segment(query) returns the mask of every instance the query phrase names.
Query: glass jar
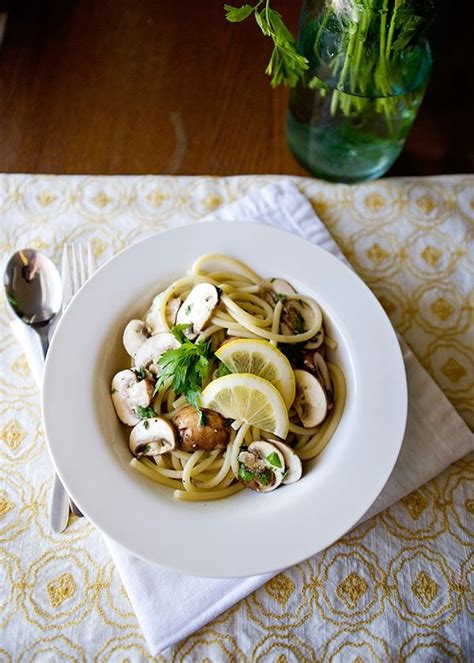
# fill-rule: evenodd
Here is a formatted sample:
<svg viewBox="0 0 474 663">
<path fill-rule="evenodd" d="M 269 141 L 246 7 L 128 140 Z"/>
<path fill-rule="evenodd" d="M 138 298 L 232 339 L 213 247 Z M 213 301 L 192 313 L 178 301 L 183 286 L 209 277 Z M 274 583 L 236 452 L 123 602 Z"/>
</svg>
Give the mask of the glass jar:
<svg viewBox="0 0 474 663">
<path fill-rule="evenodd" d="M 308 59 L 309 67 L 303 80 L 291 91 L 287 121 L 288 144 L 296 157 L 312 174 L 332 181 L 353 182 L 380 177 L 389 169 L 399 155 L 419 109 L 429 77 L 432 61 L 430 48 L 424 34 L 434 15 L 434 2 L 427 0 L 304 0 L 300 21 L 298 49 Z"/>
</svg>

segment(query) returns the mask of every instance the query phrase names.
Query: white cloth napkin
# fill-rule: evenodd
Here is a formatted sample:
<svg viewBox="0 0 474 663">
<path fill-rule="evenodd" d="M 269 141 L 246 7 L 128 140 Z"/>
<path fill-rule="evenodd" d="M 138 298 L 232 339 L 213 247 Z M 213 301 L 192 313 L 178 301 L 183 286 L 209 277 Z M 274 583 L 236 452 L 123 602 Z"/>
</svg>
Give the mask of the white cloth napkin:
<svg viewBox="0 0 474 663">
<path fill-rule="evenodd" d="M 133 606 L 152 655 L 162 651 L 193 633 L 263 584 L 272 575 L 265 575 L 242 579 L 213 579 L 184 576 L 151 564 L 133 556 L 117 543 L 105 537 L 109 549 Z M 441 472 L 450 464 L 474 449 L 474 437 L 444 395 L 403 341 L 402 343 L 409 388 L 409 409 L 407 427 L 401 453 L 392 474 L 380 496 L 361 520 L 362 522 L 391 505 Z M 343 255 L 307 200 L 290 181 L 256 189 L 243 198 L 214 212 L 205 219 L 232 219 L 264 222 L 296 233 L 318 244 L 344 261 Z M 42 363 L 41 349 L 34 332 L 19 321 L 13 321 L 12 330 L 23 348 L 36 380 L 41 385 Z"/>
</svg>

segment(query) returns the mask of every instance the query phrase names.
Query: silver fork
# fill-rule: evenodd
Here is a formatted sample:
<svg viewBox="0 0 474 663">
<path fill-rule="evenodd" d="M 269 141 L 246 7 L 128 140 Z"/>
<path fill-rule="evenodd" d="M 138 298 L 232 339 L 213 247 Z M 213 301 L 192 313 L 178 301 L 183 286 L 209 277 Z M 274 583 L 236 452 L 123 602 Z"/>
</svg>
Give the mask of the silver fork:
<svg viewBox="0 0 474 663">
<path fill-rule="evenodd" d="M 64 312 L 73 297 L 96 269 L 96 264 L 91 246 L 88 242 L 86 252 L 80 244 L 76 247 L 73 243 L 70 247 L 65 244 L 63 252 L 61 267 L 61 275 L 63 286 L 63 299 L 62 312 Z M 58 476 L 54 475 L 50 506 L 50 522 L 52 529 L 56 532 L 61 532 L 67 527 L 70 509 L 78 517 L 84 516 L 67 494 Z"/>
</svg>

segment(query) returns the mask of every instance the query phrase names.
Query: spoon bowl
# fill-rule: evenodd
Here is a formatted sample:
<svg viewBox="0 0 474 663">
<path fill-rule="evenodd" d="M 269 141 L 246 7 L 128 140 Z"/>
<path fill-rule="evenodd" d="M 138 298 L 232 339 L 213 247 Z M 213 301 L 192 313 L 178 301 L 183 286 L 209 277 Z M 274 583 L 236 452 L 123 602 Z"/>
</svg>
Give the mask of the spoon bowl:
<svg viewBox="0 0 474 663">
<path fill-rule="evenodd" d="M 25 323 L 34 327 L 41 327 L 47 325 L 61 309 L 63 296 L 61 278 L 54 264 L 44 255 L 32 249 L 22 249 L 13 254 L 6 266 L 4 274 L 4 287 L 7 300 L 13 312 Z"/>
</svg>

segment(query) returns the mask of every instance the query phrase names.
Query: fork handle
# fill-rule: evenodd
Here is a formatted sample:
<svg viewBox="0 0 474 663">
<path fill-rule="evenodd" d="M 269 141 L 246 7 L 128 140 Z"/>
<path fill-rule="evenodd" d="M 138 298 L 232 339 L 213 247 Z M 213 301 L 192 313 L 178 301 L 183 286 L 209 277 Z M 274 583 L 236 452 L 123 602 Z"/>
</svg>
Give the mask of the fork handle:
<svg viewBox="0 0 474 663">
<path fill-rule="evenodd" d="M 57 474 L 55 473 L 53 478 L 53 482 L 50 502 L 49 517 L 51 527 L 54 532 L 59 533 L 65 530 L 67 526 L 69 517 L 69 498 Z"/>
</svg>

